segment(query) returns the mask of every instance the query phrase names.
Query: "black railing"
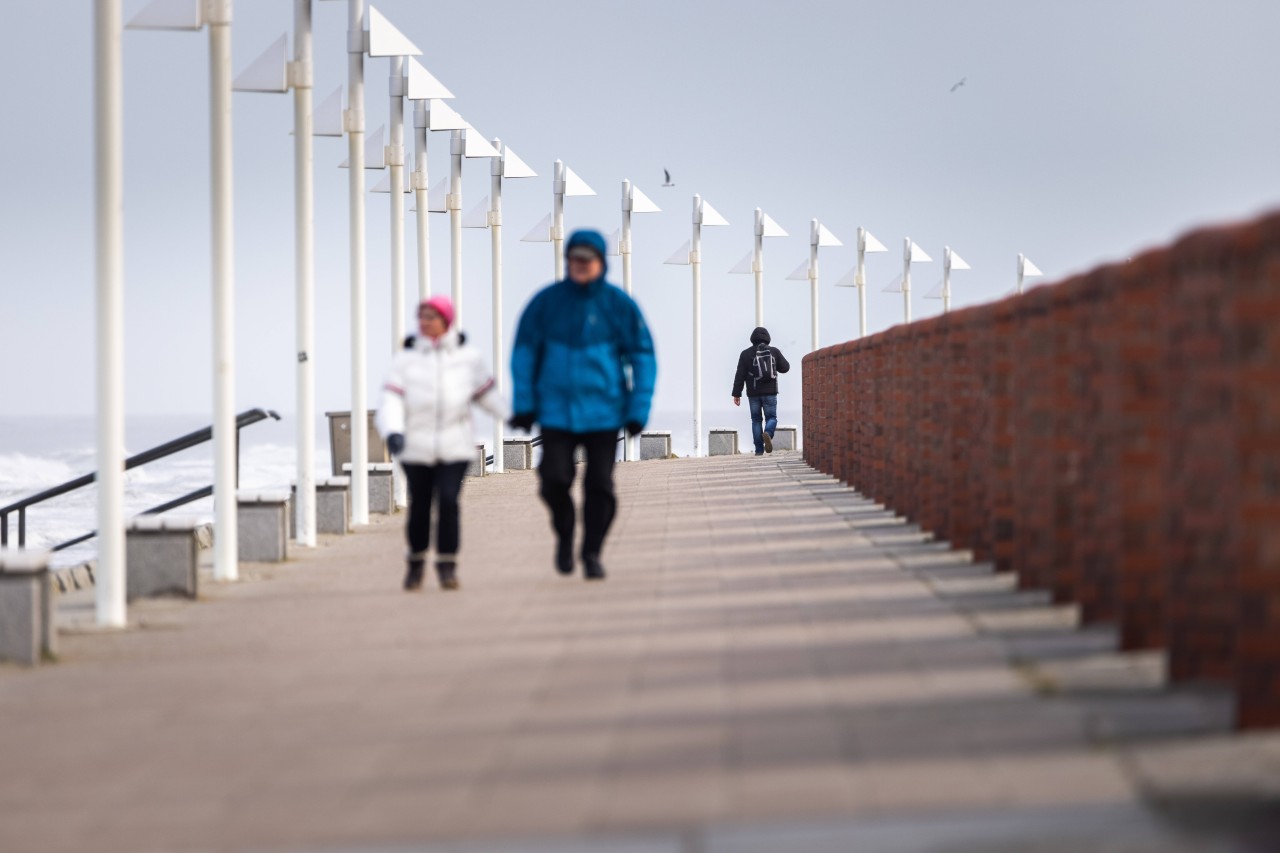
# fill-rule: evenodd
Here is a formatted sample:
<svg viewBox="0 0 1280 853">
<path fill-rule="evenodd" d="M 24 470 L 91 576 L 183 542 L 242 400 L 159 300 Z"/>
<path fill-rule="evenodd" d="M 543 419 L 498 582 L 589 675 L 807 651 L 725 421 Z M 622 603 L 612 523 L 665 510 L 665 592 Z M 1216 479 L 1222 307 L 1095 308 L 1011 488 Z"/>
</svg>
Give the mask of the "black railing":
<svg viewBox="0 0 1280 853">
<path fill-rule="evenodd" d="M 17 547 L 26 547 L 26 512 L 28 508 L 79 489 L 94 482 L 97 472 L 87 474 L 0 508 L 0 547 L 8 546 L 9 536 L 9 517 L 11 513 L 17 513 Z M 142 452 L 126 459 L 123 469 L 127 470 L 144 465 L 210 441 L 212 437 L 212 427 L 206 427 Z M 239 475 L 239 432 L 242 428 L 267 419 L 279 420 L 280 416 L 272 410 L 253 409 L 239 414 L 236 419 L 236 478 L 238 487 Z M 159 514 L 212 495 L 212 485 L 147 510 L 142 514 Z M 54 546 L 52 550 L 62 550 L 90 539 L 97 534 L 96 530 Z"/>
</svg>

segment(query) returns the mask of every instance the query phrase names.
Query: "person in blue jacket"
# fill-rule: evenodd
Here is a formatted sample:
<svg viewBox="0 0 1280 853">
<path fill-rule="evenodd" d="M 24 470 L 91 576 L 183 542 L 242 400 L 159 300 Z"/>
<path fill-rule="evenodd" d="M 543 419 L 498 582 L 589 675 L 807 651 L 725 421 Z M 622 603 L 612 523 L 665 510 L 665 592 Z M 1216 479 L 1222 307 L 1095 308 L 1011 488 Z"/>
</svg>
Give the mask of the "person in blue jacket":
<svg viewBox="0 0 1280 853">
<path fill-rule="evenodd" d="M 542 498 L 548 506 L 557 540 L 555 566 L 563 576 L 574 573 L 575 510 L 570 492 L 575 475 L 575 450 L 581 445 L 586 455 L 581 556 L 586 580 L 604 579 L 601 551 L 617 507 L 612 477 L 620 430 L 634 436 L 643 430 L 648 418 L 657 370 L 652 337 L 638 305 L 624 291 L 606 281 L 606 241 L 597 230 L 575 231 L 566 242 L 567 278 L 539 290 L 525 308 L 519 322 L 512 357 L 514 428 L 530 431 L 535 423 L 541 426 L 543 456 L 539 468 Z"/>
</svg>

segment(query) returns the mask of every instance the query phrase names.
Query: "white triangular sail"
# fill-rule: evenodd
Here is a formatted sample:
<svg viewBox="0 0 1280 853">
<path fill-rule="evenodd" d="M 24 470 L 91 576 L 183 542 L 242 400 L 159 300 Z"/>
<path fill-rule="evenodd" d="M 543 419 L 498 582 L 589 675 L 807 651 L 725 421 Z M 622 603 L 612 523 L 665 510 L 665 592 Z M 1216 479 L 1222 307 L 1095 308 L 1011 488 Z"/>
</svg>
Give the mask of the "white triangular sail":
<svg viewBox="0 0 1280 853">
<path fill-rule="evenodd" d="M 923 298 L 928 299 L 943 299 L 944 293 L 944 281 L 940 278 L 928 292 L 926 292 Z"/>
<path fill-rule="evenodd" d="M 702 202 L 702 215 L 701 224 L 704 226 L 726 226 L 730 223 L 704 199 Z"/>
<path fill-rule="evenodd" d="M 910 261 L 913 263 L 920 263 L 931 262 L 932 258 L 920 247 L 915 242 L 911 242 L 910 251 Z"/>
<path fill-rule="evenodd" d="M 548 213 L 526 234 L 521 239 L 522 242 L 551 242 L 552 214 Z"/>
<path fill-rule="evenodd" d="M 597 193 L 571 169 L 565 165 L 564 170 L 565 196 L 593 196 Z"/>
<path fill-rule="evenodd" d="M 370 192 L 377 193 L 390 194 L 391 171 L 387 169 L 383 176 L 370 190 Z M 403 170 L 402 181 L 403 185 L 402 190 L 405 193 L 412 193 L 411 174 L 411 168 L 407 167 Z"/>
<path fill-rule="evenodd" d="M 762 212 L 762 237 L 785 237 L 789 236 L 788 232 L 784 229 L 774 220 L 769 215 Z"/>
<path fill-rule="evenodd" d="M 463 130 L 464 140 L 464 156 L 468 158 L 491 158 L 500 157 L 501 153 L 477 130 L 469 125 Z"/>
<path fill-rule="evenodd" d="M 677 265 L 689 265 L 691 262 L 690 258 L 691 250 L 691 241 L 685 241 L 673 254 L 664 261 L 664 264 Z"/>
<path fill-rule="evenodd" d="M 188 31 L 200 29 L 203 25 L 202 0 L 153 0 L 128 22 L 126 29 L 134 30 L 175 30 Z"/>
<path fill-rule="evenodd" d="M 1028 258 L 1022 255 L 1022 273 L 1024 277 L 1035 277 L 1044 275 L 1042 271 Z"/>
<path fill-rule="evenodd" d="M 372 5 L 367 8 L 368 34 L 368 54 L 372 57 L 404 57 L 421 55 L 421 50 Z"/>
<path fill-rule="evenodd" d="M 385 169 L 385 146 L 384 142 L 385 126 L 380 126 L 368 135 L 365 145 L 365 160 L 364 169 Z M 349 158 L 342 161 L 339 168 L 349 168 Z"/>
<path fill-rule="evenodd" d="M 418 60 L 410 58 L 408 61 L 406 98 L 413 100 L 446 99 L 455 97 L 453 93 L 431 74 L 425 68 Z"/>
<path fill-rule="evenodd" d="M 883 244 L 868 231 L 864 229 L 863 233 L 864 243 L 863 251 L 869 253 L 880 252 L 884 252 L 888 251 L 886 246 Z"/>
<path fill-rule="evenodd" d="M 843 276 L 835 282 L 835 286 L 840 287 L 857 287 L 857 271 L 856 267 L 851 269 Z"/>
<path fill-rule="evenodd" d="M 447 177 L 441 177 L 436 184 L 429 189 L 427 194 L 428 212 L 433 212 L 442 213 L 447 212 L 447 199 L 450 179 Z"/>
<path fill-rule="evenodd" d="M 882 289 L 882 292 L 887 293 L 903 293 L 903 283 L 902 276 L 900 275 L 894 278 L 891 282 Z"/>
<path fill-rule="evenodd" d="M 323 137 L 343 137 L 342 106 L 342 100 L 343 88 L 339 86 L 313 111 L 313 135 Z"/>
<path fill-rule="evenodd" d="M 788 280 L 792 280 L 805 281 L 809 280 L 809 261 L 806 260 L 785 278 Z"/>
<path fill-rule="evenodd" d="M 233 83 L 233 90 L 243 92 L 284 93 L 289 89 L 287 76 L 288 48 L 287 34 L 282 34 L 247 68 L 236 77 Z"/>
<path fill-rule="evenodd" d="M 736 264 L 729 270 L 729 274 L 750 274 L 754 272 L 753 266 L 754 256 L 754 251 L 750 251 Z"/>
<path fill-rule="evenodd" d="M 952 270 L 970 270 L 971 268 L 969 264 L 965 261 L 953 250 L 949 254 L 950 263 L 948 267 Z"/>
<path fill-rule="evenodd" d="M 428 130 L 436 131 L 463 130 L 469 126 L 455 110 L 442 100 L 432 98 L 428 103 Z"/>
<path fill-rule="evenodd" d="M 631 211 L 634 213 L 652 213 L 661 212 L 661 209 L 646 195 L 637 187 L 632 184 L 631 193 L 631 198 L 632 204 Z"/>
<path fill-rule="evenodd" d="M 504 146 L 502 153 L 503 159 L 503 178 L 523 178 L 536 177 L 537 173 L 508 146 Z"/>
<path fill-rule="evenodd" d="M 606 238 L 608 256 L 620 256 L 621 229 L 617 228 Z"/>
<path fill-rule="evenodd" d="M 819 222 L 818 227 L 818 247 L 839 246 L 844 245 L 832 232 Z"/>
<path fill-rule="evenodd" d="M 461 223 L 463 228 L 483 229 L 489 227 L 489 222 L 488 217 L 490 201 L 489 197 L 485 196 L 479 204 L 466 214 L 464 216 Z"/>
</svg>

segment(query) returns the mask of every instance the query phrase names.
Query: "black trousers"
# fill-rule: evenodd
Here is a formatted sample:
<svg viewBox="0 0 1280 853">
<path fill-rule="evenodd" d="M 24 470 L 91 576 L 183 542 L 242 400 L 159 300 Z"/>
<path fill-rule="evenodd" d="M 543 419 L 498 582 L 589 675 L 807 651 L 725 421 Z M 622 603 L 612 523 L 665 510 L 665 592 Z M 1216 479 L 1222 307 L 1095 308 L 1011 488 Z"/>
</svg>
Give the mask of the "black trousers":
<svg viewBox="0 0 1280 853">
<path fill-rule="evenodd" d="M 570 492 L 575 476 L 574 452 L 581 445 L 586 453 L 583 517 L 584 535 L 581 553 L 599 556 L 616 511 L 613 477 L 618 435 L 617 431 L 581 433 L 544 429 L 542 433 L 542 457 L 540 465 L 541 495 L 550 512 L 552 525 L 563 547 L 570 547 L 573 541 L 576 515 Z"/>
<path fill-rule="evenodd" d="M 430 545 L 431 521 L 433 501 L 437 506 L 436 558 L 451 558 L 457 555 L 460 545 L 460 522 L 459 497 L 468 462 L 455 462 L 432 465 L 408 463 L 404 464 L 409 494 L 409 515 L 406 531 L 410 553 L 417 555 L 427 551 Z"/>
</svg>

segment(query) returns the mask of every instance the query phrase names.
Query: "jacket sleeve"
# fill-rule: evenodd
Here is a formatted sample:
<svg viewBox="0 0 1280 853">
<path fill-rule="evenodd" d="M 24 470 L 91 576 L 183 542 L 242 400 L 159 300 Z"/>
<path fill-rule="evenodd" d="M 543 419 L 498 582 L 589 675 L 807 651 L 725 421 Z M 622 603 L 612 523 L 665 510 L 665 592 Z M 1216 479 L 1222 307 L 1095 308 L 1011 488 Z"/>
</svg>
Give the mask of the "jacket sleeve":
<svg viewBox="0 0 1280 853">
<path fill-rule="evenodd" d="M 631 368 L 632 384 L 624 423 L 637 423 L 643 426 L 647 424 L 657 377 L 657 363 L 655 350 L 651 334 L 640 308 L 633 300 L 629 300 L 631 315 L 623 358 Z"/>
<path fill-rule="evenodd" d="M 481 357 L 477 354 L 472 359 L 471 372 L 472 402 L 497 419 L 505 419 L 508 415 L 505 404 L 498 392 L 496 382 L 486 367 Z"/>
<path fill-rule="evenodd" d="M 777 373 L 785 373 L 789 372 L 790 366 L 788 362 L 779 349 L 773 348 L 775 356 Z"/>
<path fill-rule="evenodd" d="M 380 435 L 384 437 L 398 433 L 403 434 L 406 426 L 406 414 L 404 400 L 403 377 L 404 371 L 403 356 L 397 355 L 383 383 L 380 403 L 376 417 L 376 425 Z"/>
<path fill-rule="evenodd" d="M 536 393 L 537 376 L 544 346 L 544 329 L 539 317 L 542 298 L 540 294 L 533 298 L 525 308 L 519 321 L 511 358 L 511 365 L 513 384 L 513 409 L 516 414 L 537 413 L 539 408 Z"/>
<path fill-rule="evenodd" d="M 733 390 L 731 396 L 737 398 L 742 396 L 747 376 L 747 371 L 749 360 L 748 354 L 744 352 L 740 354 L 733 384 Z"/>
</svg>

